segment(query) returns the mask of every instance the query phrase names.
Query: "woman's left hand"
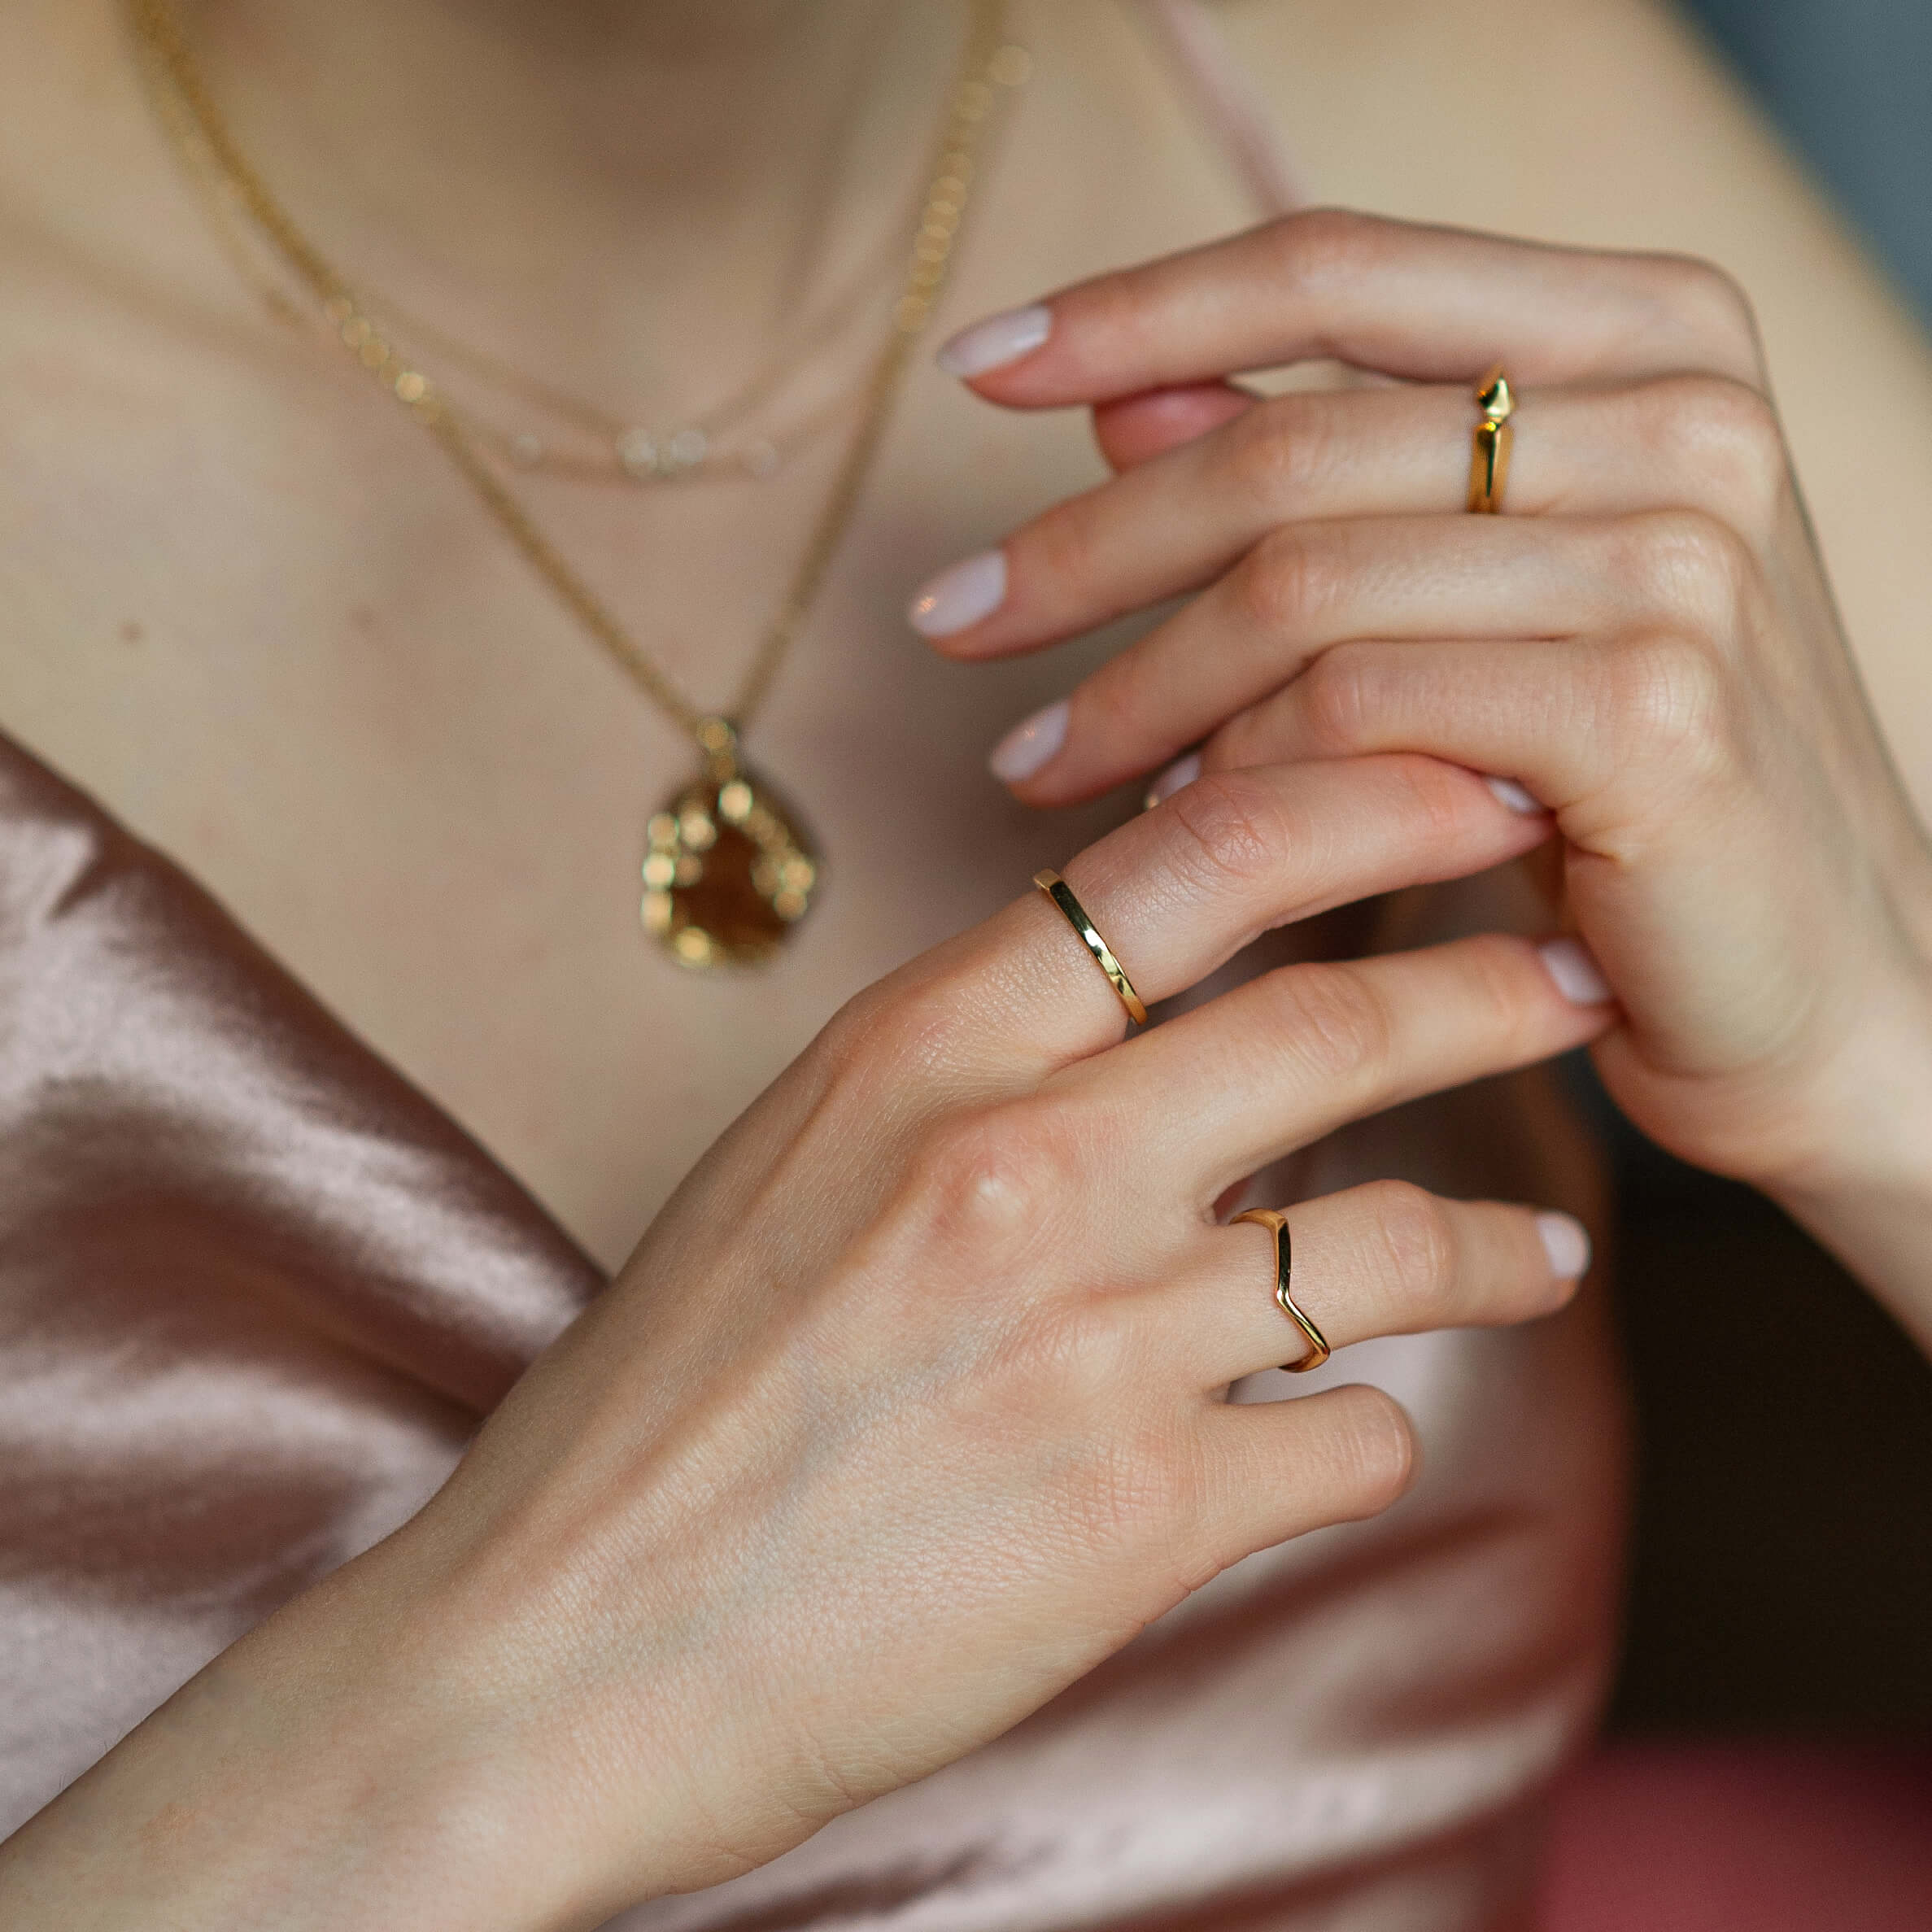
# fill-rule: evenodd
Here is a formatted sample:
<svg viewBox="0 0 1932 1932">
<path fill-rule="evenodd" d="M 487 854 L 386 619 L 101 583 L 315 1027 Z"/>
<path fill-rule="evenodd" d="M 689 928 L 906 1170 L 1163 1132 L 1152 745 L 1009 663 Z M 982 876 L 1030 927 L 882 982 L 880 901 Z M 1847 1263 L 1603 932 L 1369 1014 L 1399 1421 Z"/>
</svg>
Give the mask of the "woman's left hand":
<svg viewBox="0 0 1932 1932">
<path fill-rule="evenodd" d="M 1718 270 L 1680 257 L 1584 253 L 1322 210 L 1080 286 L 956 338 L 942 360 L 992 401 L 1023 408 L 1088 403 L 1117 475 L 929 584 L 913 620 L 950 656 L 978 660 L 1031 650 L 1182 592 L 1189 602 L 997 748 L 994 769 L 1029 804 L 1066 805 L 1183 760 L 1155 783 L 1180 810 L 1199 770 L 1396 751 L 1423 752 L 1485 773 L 1560 835 L 1567 912 L 1623 1005 L 1625 1022 L 1593 1049 L 1605 1084 L 1638 1127 L 1691 1162 L 1753 1183 L 1829 1223 L 1834 1200 L 1932 1202 L 1932 856 L 1865 702 L 1795 486 L 1747 303 Z M 1519 397 L 1503 515 L 1463 514 L 1477 375 L 1500 361 Z M 1228 376 L 1326 357 L 1400 381 L 1257 399 Z"/>
</svg>

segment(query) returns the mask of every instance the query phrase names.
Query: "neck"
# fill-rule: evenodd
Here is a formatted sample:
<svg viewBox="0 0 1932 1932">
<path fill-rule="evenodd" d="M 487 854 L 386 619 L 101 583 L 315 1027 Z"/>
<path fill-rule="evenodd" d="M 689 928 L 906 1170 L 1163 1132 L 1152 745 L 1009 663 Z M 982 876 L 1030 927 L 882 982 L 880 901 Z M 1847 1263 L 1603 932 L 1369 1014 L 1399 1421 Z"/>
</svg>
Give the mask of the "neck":
<svg viewBox="0 0 1932 1932">
<path fill-rule="evenodd" d="M 917 178 L 964 24 L 964 7 L 927 0 L 177 0 L 184 26 L 236 135 L 295 217 L 347 271 L 495 349 L 606 394 L 633 395 L 657 377 L 695 390 L 763 353 L 812 293 L 860 259 L 901 212 Z"/>
</svg>

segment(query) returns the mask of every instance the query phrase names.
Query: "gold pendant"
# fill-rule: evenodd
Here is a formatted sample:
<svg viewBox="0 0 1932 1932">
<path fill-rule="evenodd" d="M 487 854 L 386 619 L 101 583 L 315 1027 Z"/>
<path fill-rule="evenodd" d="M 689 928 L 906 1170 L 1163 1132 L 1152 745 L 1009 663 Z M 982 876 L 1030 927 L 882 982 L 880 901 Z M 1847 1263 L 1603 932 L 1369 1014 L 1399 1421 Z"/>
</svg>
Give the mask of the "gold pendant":
<svg viewBox="0 0 1932 1932">
<path fill-rule="evenodd" d="M 809 909 L 820 871 L 815 855 L 783 799 L 739 762 L 735 731 L 725 720 L 705 719 L 697 731 L 706 762 L 700 774 L 674 795 L 648 822 L 648 853 L 643 864 L 642 922 L 681 963 L 693 969 L 761 963 L 774 955 Z"/>
</svg>

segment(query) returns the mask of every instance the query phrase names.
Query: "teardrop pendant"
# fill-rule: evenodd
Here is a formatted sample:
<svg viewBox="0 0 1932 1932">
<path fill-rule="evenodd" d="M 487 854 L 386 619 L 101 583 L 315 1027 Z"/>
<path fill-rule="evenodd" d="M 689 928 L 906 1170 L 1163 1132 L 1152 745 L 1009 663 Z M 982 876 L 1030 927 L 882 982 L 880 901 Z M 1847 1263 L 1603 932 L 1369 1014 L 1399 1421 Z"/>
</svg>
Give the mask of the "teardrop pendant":
<svg viewBox="0 0 1932 1932">
<path fill-rule="evenodd" d="M 695 970 L 761 963 L 777 953 L 809 909 L 820 876 L 818 860 L 787 804 L 739 761 L 735 730 L 725 720 L 705 719 L 696 733 L 705 755 L 704 768 L 652 816 L 647 829 L 649 848 L 643 866 L 642 923 L 681 963 Z"/>
</svg>

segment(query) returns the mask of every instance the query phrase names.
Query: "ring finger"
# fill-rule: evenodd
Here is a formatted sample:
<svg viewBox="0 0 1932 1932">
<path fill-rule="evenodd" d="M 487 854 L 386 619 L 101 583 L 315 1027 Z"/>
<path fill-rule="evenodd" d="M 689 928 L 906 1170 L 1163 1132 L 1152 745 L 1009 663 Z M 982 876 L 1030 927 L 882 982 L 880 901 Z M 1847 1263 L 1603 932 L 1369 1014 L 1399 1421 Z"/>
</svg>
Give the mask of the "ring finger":
<svg viewBox="0 0 1932 1932">
<path fill-rule="evenodd" d="M 1332 1350 L 1372 1337 L 1450 1327 L 1505 1325 L 1551 1312 L 1566 1302 L 1590 1263 L 1590 1236 L 1571 1215 L 1510 1204 L 1450 1200 L 1405 1182 L 1385 1180 L 1300 1203 L 1286 1212 L 1292 1299 Z M 1201 1389 L 1212 1391 L 1269 1366 L 1297 1368 L 1314 1351 L 1301 1328 L 1277 1304 L 1275 1238 L 1266 1225 L 1241 1222 L 1209 1231 L 1194 1266 L 1160 1293 L 1167 1308 L 1162 1331 Z"/>
<path fill-rule="evenodd" d="M 1052 748 L 1023 774 L 1010 763 L 1004 774 L 1029 804 L 1071 803 L 1158 768 L 1229 718 L 1284 690 L 1324 655 L 1363 643 L 1492 645 L 1504 639 L 1541 642 L 1680 628 L 1688 614 L 1721 621 L 1737 581 L 1735 544 L 1713 521 L 1694 512 L 1667 512 L 1618 519 L 1389 518 L 1294 526 L 1270 534 L 1222 579 L 1078 685 L 1045 734 Z M 1018 735 L 1031 744 L 1042 732 L 1035 718 Z M 1435 741 L 1403 748 L 1441 752 Z M 1284 748 L 1269 757 L 1302 756 Z"/>
</svg>

